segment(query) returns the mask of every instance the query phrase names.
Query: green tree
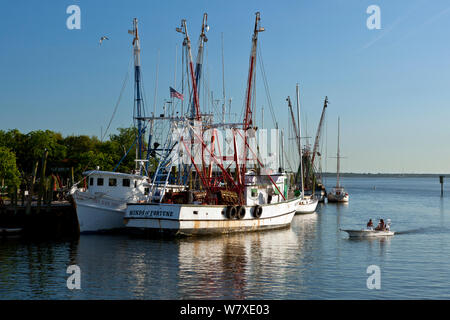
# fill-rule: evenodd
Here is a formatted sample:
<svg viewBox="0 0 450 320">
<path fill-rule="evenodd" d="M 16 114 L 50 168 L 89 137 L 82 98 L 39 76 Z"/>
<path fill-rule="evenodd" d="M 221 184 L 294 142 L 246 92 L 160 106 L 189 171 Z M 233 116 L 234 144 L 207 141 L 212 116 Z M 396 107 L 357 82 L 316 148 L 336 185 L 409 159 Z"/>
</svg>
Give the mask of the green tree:
<svg viewBox="0 0 450 320">
<path fill-rule="evenodd" d="M 112 155 L 99 152 L 89 151 L 84 153 L 80 154 L 77 165 L 74 167 L 76 172 L 82 173 L 86 170 L 90 170 L 94 169 L 98 166 L 100 170 L 106 171 L 110 171 L 115 167 L 115 162 Z"/>
<path fill-rule="evenodd" d="M 122 161 L 119 168 L 119 171 L 124 172 L 131 172 L 135 168 L 136 148 L 136 144 L 135 142 L 137 134 L 137 130 L 134 126 L 129 128 L 119 128 L 117 129 L 119 133 L 110 135 L 111 148 L 115 150 L 114 154 L 117 158 L 117 164 L 124 155 L 125 155 L 128 150 L 130 150 L 126 157 Z"/>
<path fill-rule="evenodd" d="M 2 189 L 5 185 L 8 189 L 12 189 L 14 187 L 18 187 L 20 183 L 20 174 L 18 169 L 16 165 L 16 158 L 15 154 L 8 149 L 4 147 L 0 147 L 0 181 Z"/>
</svg>

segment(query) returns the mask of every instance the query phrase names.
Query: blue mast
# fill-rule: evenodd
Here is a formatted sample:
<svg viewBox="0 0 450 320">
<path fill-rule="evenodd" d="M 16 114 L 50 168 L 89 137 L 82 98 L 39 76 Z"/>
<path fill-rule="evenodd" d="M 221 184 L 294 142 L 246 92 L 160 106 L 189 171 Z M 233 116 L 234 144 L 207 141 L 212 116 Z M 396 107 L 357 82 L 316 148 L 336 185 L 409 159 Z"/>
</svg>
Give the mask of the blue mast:
<svg viewBox="0 0 450 320">
<path fill-rule="evenodd" d="M 142 95 L 141 75 L 140 62 L 140 44 L 138 34 L 138 20 L 134 17 L 133 24 L 133 30 L 127 31 L 134 36 L 133 41 L 134 66 L 135 76 L 134 118 L 136 120 L 138 132 L 137 133 L 137 142 L 136 159 L 143 159 L 144 143 L 144 139 L 145 127 L 143 121 L 144 113 L 144 109 Z M 136 169 L 138 169 L 138 164 L 136 161 Z"/>
</svg>

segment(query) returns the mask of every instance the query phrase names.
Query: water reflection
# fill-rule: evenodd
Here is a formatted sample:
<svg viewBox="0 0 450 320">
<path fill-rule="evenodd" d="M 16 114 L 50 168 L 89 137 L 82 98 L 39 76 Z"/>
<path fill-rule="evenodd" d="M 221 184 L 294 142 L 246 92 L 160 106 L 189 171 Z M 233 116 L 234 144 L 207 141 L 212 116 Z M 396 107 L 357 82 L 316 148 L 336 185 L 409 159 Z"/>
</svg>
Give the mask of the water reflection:
<svg viewBox="0 0 450 320">
<path fill-rule="evenodd" d="M 388 236 L 384 237 L 362 238 L 350 238 L 350 237 L 346 239 L 350 244 L 354 244 L 360 246 L 366 246 L 368 249 L 369 256 L 373 257 L 374 256 L 378 256 L 383 257 L 386 253 L 390 247 L 393 236 Z"/>
<path fill-rule="evenodd" d="M 59 280 L 63 272 L 65 272 L 65 264 L 67 260 L 66 242 L 32 242 L 24 240 L 9 240 L 0 242 L 0 290 L 1 296 L 16 299 L 28 299 L 32 298 L 45 299 L 57 297 L 61 284 Z"/>
<path fill-rule="evenodd" d="M 301 244 L 301 238 L 289 227 L 288 229 L 229 235 L 211 238 L 185 239 L 179 242 L 179 264 L 180 292 L 183 298 L 237 299 L 253 298 L 282 288 L 288 283 L 288 275 L 298 262 L 298 253 L 302 251 Z M 276 286 L 267 286 L 268 281 Z"/>
<path fill-rule="evenodd" d="M 435 186 L 435 179 L 403 180 L 378 179 L 376 192 L 368 192 L 374 183 L 373 179 L 355 178 L 348 183 L 352 189 L 353 197 L 348 205 L 320 204 L 317 214 L 295 216 L 290 228 L 263 232 L 174 240 L 137 239 L 129 236 L 82 236 L 75 242 L 48 242 L 0 241 L 0 299 L 299 299 L 372 299 L 449 298 L 450 218 L 447 203 L 448 197 L 440 200 L 433 190 L 425 199 L 423 189 Z M 394 237 L 368 239 L 349 239 L 347 234 L 338 229 L 363 228 L 369 217 L 390 217 L 393 222 Z M 368 290 L 366 268 L 374 263 L 383 269 L 382 291 Z M 66 269 L 72 263 L 81 267 L 81 290 L 68 290 Z"/>
<path fill-rule="evenodd" d="M 137 239 L 124 236 L 83 236 L 79 242 L 75 261 L 82 270 L 85 289 L 80 292 L 74 293 L 74 298 L 86 298 L 100 296 L 104 299 L 114 299 L 118 297 L 125 299 L 155 299 L 163 297 L 170 299 L 177 299 L 177 263 L 178 245 L 176 241 L 141 239 Z"/>
</svg>

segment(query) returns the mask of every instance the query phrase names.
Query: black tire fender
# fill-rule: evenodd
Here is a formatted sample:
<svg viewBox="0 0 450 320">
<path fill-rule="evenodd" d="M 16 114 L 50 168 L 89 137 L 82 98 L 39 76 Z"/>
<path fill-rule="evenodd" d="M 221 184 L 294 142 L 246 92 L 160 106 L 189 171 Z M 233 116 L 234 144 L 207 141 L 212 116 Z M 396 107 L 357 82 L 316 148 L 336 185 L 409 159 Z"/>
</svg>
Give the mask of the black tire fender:
<svg viewBox="0 0 450 320">
<path fill-rule="evenodd" d="M 246 211 L 244 206 L 238 206 L 237 209 L 237 216 L 236 214 L 237 219 L 243 219 L 245 217 Z"/>
<path fill-rule="evenodd" d="M 235 206 L 228 206 L 226 210 L 226 215 L 228 219 L 235 219 L 237 214 L 237 207 Z"/>
<path fill-rule="evenodd" d="M 263 209 L 260 205 L 256 205 L 254 208 L 253 212 L 253 216 L 256 218 L 260 218 L 262 214 Z"/>
</svg>

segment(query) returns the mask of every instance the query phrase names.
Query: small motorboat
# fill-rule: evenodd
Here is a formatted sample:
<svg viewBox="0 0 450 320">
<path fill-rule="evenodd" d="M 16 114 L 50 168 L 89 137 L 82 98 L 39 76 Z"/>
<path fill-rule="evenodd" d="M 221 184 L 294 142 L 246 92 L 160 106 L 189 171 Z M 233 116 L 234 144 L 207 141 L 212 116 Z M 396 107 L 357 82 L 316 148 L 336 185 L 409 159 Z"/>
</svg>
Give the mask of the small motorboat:
<svg viewBox="0 0 450 320">
<path fill-rule="evenodd" d="M 382 230 L 378 230 L 371 227 L 363 229 L 357 230 L 339 229 L 342 231 L 344 231 L 348 233 L 350 238 L 362 238 L 375 237 L 392 236 L 396 233 L 395 232 L 390 230 L 391 223 L 391 219 L 387 219 L 387 223 L 384 229 Z"/>
<path fill-rule="evenodd" d="M 388 236 L 392 236 L 396 233 L 394 231 L 386 230 L 363 229 L 359 230 L 345 230 L 341 229 L 339 230 L 344 231 L 348 233 L 350 238 L 360 238 L 377 237 Z"/>
</svg>

